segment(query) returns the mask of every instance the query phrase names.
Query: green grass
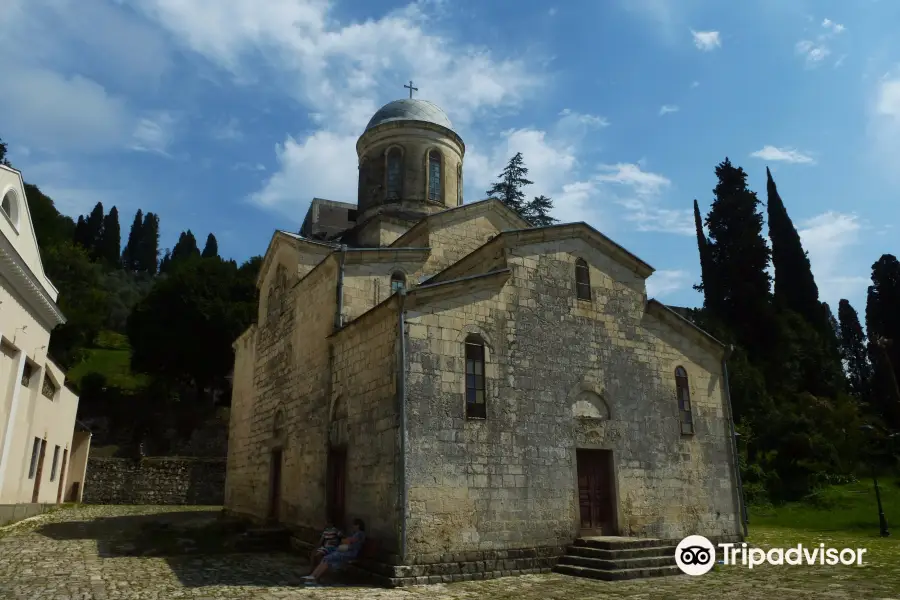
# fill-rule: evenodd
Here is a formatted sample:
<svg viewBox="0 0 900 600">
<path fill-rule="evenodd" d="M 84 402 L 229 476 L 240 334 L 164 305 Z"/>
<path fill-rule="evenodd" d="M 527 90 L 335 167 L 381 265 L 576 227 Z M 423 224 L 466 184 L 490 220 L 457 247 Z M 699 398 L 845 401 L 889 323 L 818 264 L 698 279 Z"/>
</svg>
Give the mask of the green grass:
<svg viewBox="0 0 900 600">
<path fill-rule="evenodd" d="M 872 479 L 863 479 L 856 483 L 828 488 L 811 496 L 807 501 L 792 503 L 776 507 L 750 507 L 749 520 L 751 527 L 762 526 L 822 532 L 833 532 L 842 531 L 862 534 L 879 531 L 877 502 Z M 878 481 L 883 509 L 889 523 L 893 518 L 900 527 L 900 479 L 887 477 Z M 896 533 L 900 537 L 900 528 Z"/>
<path fill-rule="evenodd" d="M 111 331 L 103 331 L 97 337 L 94 348 L 87 349 L 85 360 L 74 367 L 68 372 L 68 377 L 76 386 L 80 385 L 81 380 L 85 375 L 95 372 L 103 374 L 106 378 L 108 384 L 126 390 L 134 390 L 146 383 L 144 376 L 132 374 L 130 366 L 131 350 L 126 336 Z"/>
</svg>

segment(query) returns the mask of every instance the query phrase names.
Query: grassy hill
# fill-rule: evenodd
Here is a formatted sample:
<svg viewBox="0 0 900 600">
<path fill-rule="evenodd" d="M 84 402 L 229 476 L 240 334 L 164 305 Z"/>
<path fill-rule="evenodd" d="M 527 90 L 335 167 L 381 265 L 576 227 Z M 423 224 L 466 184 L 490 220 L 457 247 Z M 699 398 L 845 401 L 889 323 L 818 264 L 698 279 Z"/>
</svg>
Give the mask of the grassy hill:
<svg viewBox="0 0 900 600">
<path fill-rule="evenodd" d="M 95 342 L 95 347 L 86 350 L 86 356 L 84 360 L 69 371 L 68 376 L 73 384 L 80 387 L 81 378 L 89 373 L 96 372 L 105 376 L 108 384 L 126 390 L 133 390 L 138 388 L 146 382 L 146 377 L 132 373 L 130 367 L 131 348 L 125 335 L 109 331 L 103 331 L 98 336 Z"/>
</svg>

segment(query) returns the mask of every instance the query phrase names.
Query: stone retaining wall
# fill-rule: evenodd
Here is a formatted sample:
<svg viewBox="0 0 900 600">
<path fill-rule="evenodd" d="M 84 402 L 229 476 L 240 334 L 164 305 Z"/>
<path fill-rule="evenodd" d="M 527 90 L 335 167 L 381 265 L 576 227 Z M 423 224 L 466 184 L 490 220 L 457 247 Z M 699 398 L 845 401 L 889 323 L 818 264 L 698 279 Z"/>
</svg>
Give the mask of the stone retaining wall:
<svg viewBox="0 0 900 600">
<path fill-rule="evenodd" d="M 84 504 L 208 505 L 222 505 L 224 498 L 225 458 L 155 457 L 141 459 L 91 457 L 88 462 L 83 499 Z"/>
</svg>

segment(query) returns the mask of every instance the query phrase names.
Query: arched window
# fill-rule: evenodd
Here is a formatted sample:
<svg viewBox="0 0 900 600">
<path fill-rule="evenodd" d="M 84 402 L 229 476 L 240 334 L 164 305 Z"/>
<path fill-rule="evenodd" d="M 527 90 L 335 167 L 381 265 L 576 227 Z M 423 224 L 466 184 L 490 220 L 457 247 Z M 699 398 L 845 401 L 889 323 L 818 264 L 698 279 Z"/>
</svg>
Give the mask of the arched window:
<svg viewBox="0 0 900 600">
<path fill-rule="evenodd" d="M 465 341 L 466 377 L 466 418 L 486 419 L 485 384 L 484 376 L 485 370 L 485 351 L 483 339 L 475 335 L 469 335 Z"/>
<path fill-rule="evenodd" d="M 406 279 L 405 275 L 401 272 L 394 272 L 391 277 L 391 294 L 395 293 L 406 288 Z"/>
<path fill-rule="evenodd" d="M 396 200 L 400 199 L 402 191 L 402 151 L 398 148 L 394 147 L 389 150 L 386 159 L 386 198 L 389 200 Z"/>
<path fill-rule="evenodd" d="M 590 271 L 587 263 L 584 259 L 578 258 L 575 262 L 575 274 L 576 296 L 578 300 L 582 300 L 591 301 L 591 296 Z"/>
<path fill-rule="evenodd" d="M 428 198 L 430 201 L 441 202 L 441 154 L 436 150 L 430 150 L 428 156 Z"/>
<path fill-rule="evenodd" d="M 18 228 L 18 202 L 15 194 L 12 190 L 8 190 L 4 195 L 0 204 L 0 209 L 10 220 Z"/>
<path fill-rule="evenodd" d="M 694 433 L 688 376 L 686 370 L 680 366 L 675 369 L 676 391 L 678 401 L 681 431 L 682 434 L 689 435 Z"/>
<path fill-rule="evenodd" d="M 457 166 L 457 205 L 460 206 L 463 204 L 463 181 L 462 166 L 461 164 Z"/>
</svg>

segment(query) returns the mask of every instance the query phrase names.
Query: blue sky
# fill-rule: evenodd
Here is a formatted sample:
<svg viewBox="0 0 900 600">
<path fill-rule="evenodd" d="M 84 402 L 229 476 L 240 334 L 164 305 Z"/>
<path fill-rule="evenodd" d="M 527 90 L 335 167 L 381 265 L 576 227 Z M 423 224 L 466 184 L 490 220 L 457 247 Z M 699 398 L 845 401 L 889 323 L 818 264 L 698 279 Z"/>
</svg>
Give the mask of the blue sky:
<svg viewBox="0 0 900 600">
<path fill-rule="evenodd" d="M 412 78 L 422 97 L 443 106 L 466 143 L 465 200 L 480 200 L 511 154 L 522 152 L 535 184 L 528 193 L 552 196 L 559 219 L 587 221 L 655 266 L 649 293 L 671 304 L 696 305 L 699 266 L 691 216 L 694 197 L 705 212 L 712 198 L 715 165 L 727 156 L 749 172 L 751 187 L 765 199 L 765 166 L 771 167 L 786 206 L 806 243 L 823 298 L 834 305 L 844 296 L 862 313 L 870 265 L 884 252 L 896 253 L 900 187 L 900 3 L 878 0 L 852 2 L 759 0 L 736 3 L 710 0 L 426 1 L 421 2 L 284 0 L 5 0 L 0 20 L 0 135 L 10 146 L 11 161 L 73 217 L 88 211 L 98 201 L 118 207 L 126 231 L 137 208 L 160 214 L 163 247 L 171 247 L 180 231 L 190 228 L 201 241 L 212 231 L 223 255 L 240 260 L 263 252 L 274 229 L 298 230 L 311 197 L 356 201 L 356 139 L 377 107 L 407 94 L 402 86 Z"/>
</svg>

